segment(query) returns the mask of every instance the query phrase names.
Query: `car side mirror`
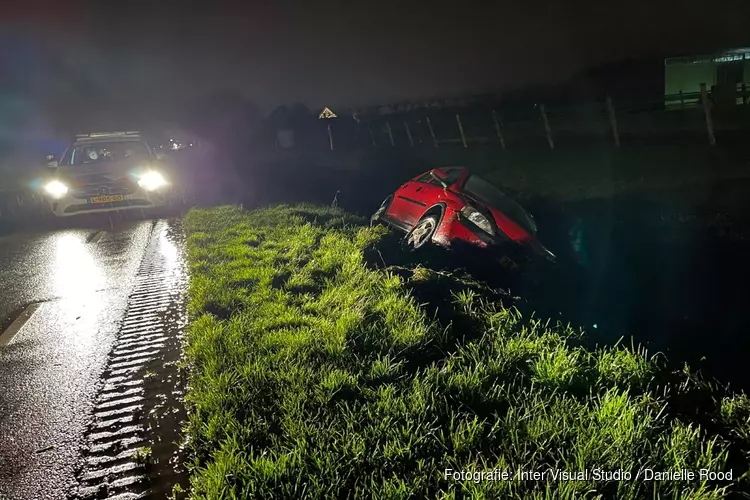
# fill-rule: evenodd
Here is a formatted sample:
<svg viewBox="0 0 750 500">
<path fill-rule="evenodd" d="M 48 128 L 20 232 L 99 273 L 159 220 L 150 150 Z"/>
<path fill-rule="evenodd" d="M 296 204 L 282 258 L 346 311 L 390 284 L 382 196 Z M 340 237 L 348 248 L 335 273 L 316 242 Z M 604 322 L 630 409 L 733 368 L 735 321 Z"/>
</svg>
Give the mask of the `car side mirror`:
<svg viewBox="0 0 750 500">
<path fill-rule="evenodd" d="M 431 171 L 430 174 L 431 177 L 440 183 L 442 187 L 446 190 L 447 190 L 449 186 L 448 185 L 444 180 L 440 178 Z"/>
<path fill-rule="evenodd" d="M 47 167 L 50 168 L 57 168 L 59 165 L 59 161 L 57 160 L 47 161 Z"/>
</svg>

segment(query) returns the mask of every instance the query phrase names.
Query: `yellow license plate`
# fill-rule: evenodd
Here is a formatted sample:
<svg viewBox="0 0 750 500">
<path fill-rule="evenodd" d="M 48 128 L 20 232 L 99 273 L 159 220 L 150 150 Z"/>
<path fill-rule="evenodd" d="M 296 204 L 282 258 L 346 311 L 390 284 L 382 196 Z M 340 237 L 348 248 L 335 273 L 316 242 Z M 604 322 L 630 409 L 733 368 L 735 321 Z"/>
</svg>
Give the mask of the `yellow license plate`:
<svg viewBox="0 0 750 500">
<path fill-rule="evenodd" d="M 124 195 L 109 195 L 107 196 L 99 196 L 91 197 L 90 200 L 91 203 L 106 203 L 122 201 L 124 200 Z"/>
</svg>

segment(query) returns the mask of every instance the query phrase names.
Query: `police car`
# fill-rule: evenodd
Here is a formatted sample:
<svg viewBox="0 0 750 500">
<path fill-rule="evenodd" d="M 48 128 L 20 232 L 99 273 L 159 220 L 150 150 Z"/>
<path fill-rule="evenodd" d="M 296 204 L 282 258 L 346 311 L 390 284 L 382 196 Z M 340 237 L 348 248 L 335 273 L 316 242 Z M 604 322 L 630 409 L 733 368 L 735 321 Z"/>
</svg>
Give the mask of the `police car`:
<svg viewBox="0 0 750 500">
<path fill-rule="evenodd" d="M 62 217 L 81 214 L 158 207 L 165 205 L 167 191 L 170 186 L 162 156 L 155 153 L 139 132 L 134 131 L 120 132 L 107 132 L 78 135 L 59 160 L 49 161 L 48 166 L 55 169 L 53 176 L 42 186 L 55 216 Z"/>
</svg>

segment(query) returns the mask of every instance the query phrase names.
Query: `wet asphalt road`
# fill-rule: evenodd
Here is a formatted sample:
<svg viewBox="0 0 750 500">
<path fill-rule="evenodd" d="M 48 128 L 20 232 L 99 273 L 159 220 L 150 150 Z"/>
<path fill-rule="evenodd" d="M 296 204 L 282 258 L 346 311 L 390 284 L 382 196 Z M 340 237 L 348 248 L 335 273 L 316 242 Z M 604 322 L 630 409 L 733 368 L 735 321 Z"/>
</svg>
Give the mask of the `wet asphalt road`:
<svg viewBox="0 0 750 500">
<path fill-rule="evenodd" d="M 0 347 L 0 498 L 64 498 L 66 491 L 76 484 L 75 470 L 82 438 L 100 377 L 117 334 L 120 321 L 126 309 L 128 296 L 134 286 L 136 273 L 155 223 L 148 220 L 121 221 L 112 228 L 108 224 L 33 232 L 28 231 L 0 237 L 0 320 L 5 328 L 21 308 L 33 304 L 33 314 L 8 344 Z"/>
</svg>

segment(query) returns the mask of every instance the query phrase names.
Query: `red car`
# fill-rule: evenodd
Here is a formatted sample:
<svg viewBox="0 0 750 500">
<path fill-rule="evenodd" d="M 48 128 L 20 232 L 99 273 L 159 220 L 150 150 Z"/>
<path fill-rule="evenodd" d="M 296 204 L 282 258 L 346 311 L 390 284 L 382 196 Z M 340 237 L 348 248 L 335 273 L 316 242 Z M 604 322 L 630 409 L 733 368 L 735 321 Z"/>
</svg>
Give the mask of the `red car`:
<svg viewBox="0 0 750 500">
<path fill-rule="evenodd" d="M 536 255 L 554 263 L 555 255 L 543 246 L 536 238 L 537 229 L 534 217 L 515 201 L 499 189 L 481 177 L 470 173 L 466 167 L 447 167 L 430 170 L 416 177 L 399 187 L 397 191 L 385 199 L 379 209 L 371 218 L 371 222 L 384 222 L 406 233 L 404 243 L 412 249 L 417 249 L 430 242 L 449 247 L 467 243 L 473 246 L 498 250 L 502 253 L 501 261 L 506 267 L 519 268 L 521 260 L 530 260 Z"/>
</svg>

